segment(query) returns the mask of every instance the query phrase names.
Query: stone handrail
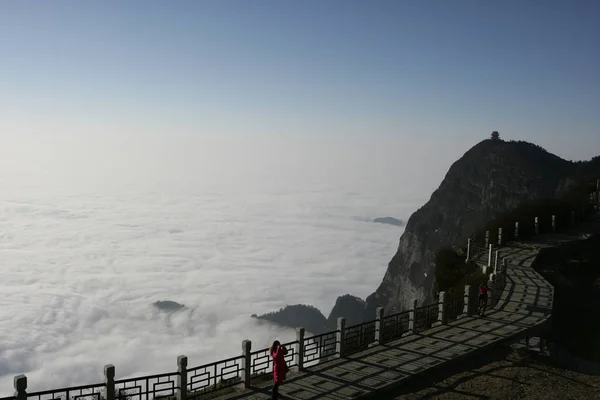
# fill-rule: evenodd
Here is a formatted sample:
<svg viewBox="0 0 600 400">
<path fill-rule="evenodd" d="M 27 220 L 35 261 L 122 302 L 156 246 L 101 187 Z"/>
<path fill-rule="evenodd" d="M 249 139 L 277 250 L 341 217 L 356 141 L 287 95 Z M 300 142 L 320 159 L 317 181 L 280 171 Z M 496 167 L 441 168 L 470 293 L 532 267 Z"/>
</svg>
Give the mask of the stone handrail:
<svg viewBox="0 0 600 400">
<path fill-rule="evenodd" d="M 168 373 L 115 380 L 115 367 L 109 364 L 104 367 L 105 381 L 101 383 L 27 393 L 27 377 L 23 375 L 14 376 L 15 395 L 1 398 L 0 400 L 26 400 L 30 398 L 41 400 L 60 398 L 64 400 L 87 398 L 97 400 L 116 400 L 147 399 L 170 397 L 185 400 L 189 397 L 198 397 L 234 386 L 242 385 L 248 387 L 255 382 L 271 376 L 272 366 L 268 348 L 252 351 L 252 342 L 246 339 L 242 344 L 242 355 L 195 367 L 188 367 L 188 357 L 182 356 L 177 357 L 177 370 Z M 453 299 L 446 299 L 446 292 L 439 293 L 439 301 L 418 308 L 416 299 L 409 310 L 385 316 L 383 308 L 377 308 L 376 319 L 351 326 L 346 326 L 346 318 L 338 318 L 336 330 L 312 336 L 305 337 L 305 328 L 297 328 L 295 341 L 283 344 L 289 350 L 285 358 L 288 366 L 298 371 L 302 371 L 320 362 L 349 355 L 394 339 L 417 333 L 442 324 L 470 315 L 476 300 L 468 285 L 463 294 Z"/>
</svg>

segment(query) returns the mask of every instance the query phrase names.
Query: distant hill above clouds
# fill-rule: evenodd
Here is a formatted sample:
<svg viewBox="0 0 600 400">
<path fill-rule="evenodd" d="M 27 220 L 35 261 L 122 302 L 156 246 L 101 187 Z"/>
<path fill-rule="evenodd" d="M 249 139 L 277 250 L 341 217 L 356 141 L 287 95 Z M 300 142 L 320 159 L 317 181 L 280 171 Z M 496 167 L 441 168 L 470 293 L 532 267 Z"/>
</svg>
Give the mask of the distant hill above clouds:
<svg viewBox="0 0 600 400">
<path fill-rule="evenodd" d="M 403 221 L 397 219 L 392 217 L 381 217 L 373 219 L 373 222 L 387 224 L 401 227 L 405 225 Z"/>
<path fill-rule="evenodd" d="M 185 308 L 185 305 L 178 303 L 174 301 L 167 300 L 165 301 L 157 301 L 152 304 L 155 308 L 161 311 L 168 312 L 172 312 L 181 310 Z"/>
<path fill-rule="evenodd" d="M 258 316 L 255 314 L 251 317 L 292 328 L 303 327 L 312 334 L 319 334 L 337 329 L 337 317 L 345 317 L 347 326 L 361 323 L 366 302 L 358 297 L 347 294 L 338 298 L 328 318 L 325 318 L 321 311 L 312 306 L 300 304 L 288 306 L 277 311 Z"/>
<path fill-rule="evenodd" d="M 255 314 L 251 317 L 270 322 L 280 325 L 294 328 L 299 327 L 303 327 L 312 334 L 319 334 L 327 331 L 328 327 L 327 320 L 320 310 L 315 307 L 308 305 L 299 304 L 287 306 L 277 311 L 258 316 Z"/>
</svg>

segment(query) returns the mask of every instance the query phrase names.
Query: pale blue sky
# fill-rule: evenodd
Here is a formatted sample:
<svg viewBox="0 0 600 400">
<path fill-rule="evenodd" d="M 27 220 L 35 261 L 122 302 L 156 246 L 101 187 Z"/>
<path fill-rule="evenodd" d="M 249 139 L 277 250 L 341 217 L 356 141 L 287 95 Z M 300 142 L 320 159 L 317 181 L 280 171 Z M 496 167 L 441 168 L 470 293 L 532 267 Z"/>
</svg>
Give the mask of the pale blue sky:
<svg viewBox="0 0 600 400">
<path fill-rule="evenodd" d="M 3 135 L 67 132 L 109 133 L 185 133 L 197 135 L 256 135 L 383 138 L 413 141 L 423 138 L 473 144 L 495 129 L 505 137 L 527 139 L 570 158 L 588 158 L 600 151 L 600 1 L 519 0 L 491 1 L 322 1 L 44 1 L 0 1 L 0 127 Z"/>
</svg>

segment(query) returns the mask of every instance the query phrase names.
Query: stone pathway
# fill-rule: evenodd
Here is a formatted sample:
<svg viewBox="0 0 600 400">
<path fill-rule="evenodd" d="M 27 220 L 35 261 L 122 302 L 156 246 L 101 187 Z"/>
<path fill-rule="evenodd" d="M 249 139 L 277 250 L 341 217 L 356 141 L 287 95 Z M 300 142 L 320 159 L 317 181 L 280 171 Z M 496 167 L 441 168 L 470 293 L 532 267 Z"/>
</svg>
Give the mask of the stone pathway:
<svg viewBox="0 0 600 400">
<path fill-rule="evenodd" d="M 582 230 L 575 232 L 543 235 L 523 245 L 506 246 L 501 249 L 502 255 L 510 260 L 507 271 L 507 283 L 496 306 L 488 311 L 485 317 L 471 316 L 415 334 L 374 347 L 358 353 L 314 366 L 301 373 L 291 374 L 286 382 L 280 389 L 280 398 L 293 400 L 379 398 L 383 389 L 388 390 L 404 384 L 424 372 L 448 362 L 457 361 L 479 351 L 484 351 L 488 345 L 517 340 L 527 335 L 531 336 L 547 322 L 551 314 L 553 299 L 553 287 L 537 272 L 530 267 L 541 249 L 584 237 Z M 266 383 L 234 394 L 218 397 L 218 399 L 270 399 L 270 384 Z M 588 225 L 595 233 L 600 227 L 597 221 Z"/>
</svg>

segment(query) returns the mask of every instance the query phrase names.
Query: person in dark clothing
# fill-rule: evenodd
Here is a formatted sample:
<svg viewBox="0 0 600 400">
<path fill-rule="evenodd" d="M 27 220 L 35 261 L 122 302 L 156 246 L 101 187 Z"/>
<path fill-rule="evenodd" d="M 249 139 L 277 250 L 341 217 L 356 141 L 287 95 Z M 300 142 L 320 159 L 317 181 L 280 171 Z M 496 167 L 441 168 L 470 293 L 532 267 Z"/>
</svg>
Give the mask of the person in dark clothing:
<svg viewBox="0 0 600 400">
<path fill-rule="evenodd" d="M 480 316 L 484 316 L 487 306 L 488 298 L 488 294 L 491 290 L 487 284 L 488 283 L 484 283 L 480 285 L 479 290 L 479 302 L 478 313 Z"/>
</svg>

